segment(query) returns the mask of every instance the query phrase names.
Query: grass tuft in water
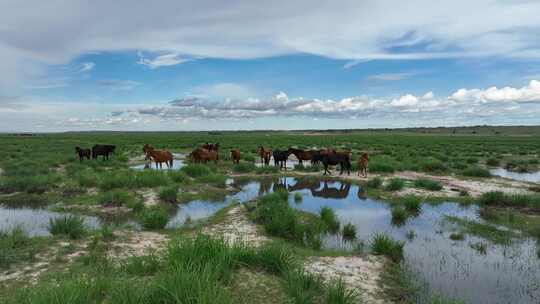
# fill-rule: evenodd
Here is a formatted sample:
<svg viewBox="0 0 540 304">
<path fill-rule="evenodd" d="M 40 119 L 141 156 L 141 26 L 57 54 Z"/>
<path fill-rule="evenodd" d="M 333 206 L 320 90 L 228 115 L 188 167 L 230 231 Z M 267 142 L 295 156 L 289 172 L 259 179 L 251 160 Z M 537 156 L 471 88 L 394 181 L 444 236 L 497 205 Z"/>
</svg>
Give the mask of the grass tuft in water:
<svg viewBox="0 0 540 304">
<path fill-rule="evenodd" d="M 163 201 L 175 204 L 177 202 L 178 190 L 178 186 L 176 185 L 170 185 L 172 186 L 167 186 L 160 189 L 159 194 L 159 198 Z"/>
<path fill-rule="evenodd" d="M 392 216 L 391 220 L 393 225 L 397 226 L 401 226 L 405 224 L 407 220 L 409 215 L 406 209 L 400 206 L 396 206 L 391 209 L 391 216 Z"/>
<path fill-rule="evenodd" d="M 344 239 L 348 240 L 352 240 L 356 239 L 356 229 L 355 225 L 351 223 L 347 223 L 347 224 L 343 226 L 342 231 L 342 235 Z"/>
<path fill-rule="evenodd" d="M 168 213 L 164 208 L 157 206 L 150 208 L 146 209 L 139 214 L 140 219 L 142 226 L 146 229 L 151 229 L 149 230 L 158 229 L 163 229 L 166 225 L 168 221 Z"/>
<path fill-rule="evenodd" d="M 490 174 L 489 170 L 480 167 L 474 166 L 470 166 L 462 171 L 462 175 L 472 177 L 480 177 L 484 178 L 491 177 L 491 172 Z"/>
<path fill-rule="evenodd" d="M 392 261 L 397 262 L 401 261 L 403 258 L 403 251 L 404 243 L 396 240 L 385 234 L 381 233 L 380 234 L 376 234 L 371 238 L 370 243 L 370 247 L 372 252 L 377 255 L 384 255 L 391 259 Z"/>
<path fill-rule="evenodd" d="M 403 179 L 399 178 L 391 178 L 386 185 L 385 188 L 388 191 L 398 191 L 404 188 L 405 184 L 405 182 Z"/>
<path fill-rule="evenodd" d="M 56 218 L 50 218 L 49 223 L 48 229 L 51 234 L 56 235 L 61 235 L 66 236 L 72 239 L 79 239 L 83 237 L 86 233 L 86 228 L 83 219 L 80 217 L 72 215 L 69 215 Z"/>
<path fill-rule="evenodd" d="M 369 179 L 366 184 L 367 187 L 369 188 L 376 189 L 380 187 L 383 183 L 383 179 L 380 177 L 376 177 Z"/>
<path fill-rule="evenodd" d="M 334 210 L 329 207 L 325 206 L 323 206 L 320 210 L 319 214 L 322 221 L 325 225 L 327 231 L 332 233 L 336 233 L 339 231 L 340 225 L 339 221 L 334 211 Z"/>
</svg>

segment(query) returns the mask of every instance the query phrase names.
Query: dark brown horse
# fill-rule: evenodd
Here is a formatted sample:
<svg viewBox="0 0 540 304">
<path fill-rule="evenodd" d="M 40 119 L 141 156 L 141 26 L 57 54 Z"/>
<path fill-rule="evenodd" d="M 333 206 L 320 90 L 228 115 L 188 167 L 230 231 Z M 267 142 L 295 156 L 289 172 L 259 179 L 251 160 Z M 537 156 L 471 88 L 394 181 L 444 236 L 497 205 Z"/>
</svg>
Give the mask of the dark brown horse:
<svg viewBox="0 0 540 304">
<path fill-rule="evenodd" d="M 324 166 L 324 175 L 332 173 L 328 170 L 328 166 L 332 165 L 334 166 L 339 164 L 340 166 L 340 176 L 346 168 L 348 175 L 350 175 L 351 166 L 350 159 L 350 153 L 348 152 L 335 152 L 337 153 L 328 154 L 324 156 L 322 161 Z"/>
<path fill-rule="evenodd" d="M 114 145 L 105 145 L 97 144 L 92 147 L 92 158 L 95 159 L 99 156 L 103 156 L 103 160 L 108 160 L 110 154 L 114 154 L 116 146 Z"/>
<path fill-rule="evenodd" d="M 79 156 L 80 162 L 82 162 L 85 157 L 89 160 L 91 156 L 91 150 L 89 149 L 81 148 L 78 146 L 74 148 L 76 152 Z"/>
<path fill-rule="evenodd" d="M 286 170 L 286 162 L 290 154 L 288 151 L 274 150 L 272 154 L 274 159 L 274 164 L 276 167 L 279 166 L 280 170 L 282 169 Z"/>
<path fill-rule="evenodd" d="M 312 157 L 311 161 L 312 165 L 317 165 L 321 162 L 323 161 L 324 156 L 331 154 L 336 153 L 336 151 L 335 149 L 327 148 L 326 149 L 316 150 L 312 151 Z"/>
<path fill-rule="evenodd" d="M 216 164 L 218 160 L 218 153 L 215 151 L 211 151 L 206 149 L 200 148 L 196 148 L 190 155 L 191 160 L 195 163 L 206 163 L 209 161 L 214 161 Z"/>
<path fill-rule="evenodd" d="M 259 146 L 257 152 L 260 156 L 261 158 L 261 164 L 268 165 L 269 165 L 271 157 L 272 157 L 272 150 L 270 149 L 265 149 L 263 146 Z"/>
<path fill-rule="evenodd" d="M 231 154 L 231 158 L 233 162 L 234 163 L 239 164 L 240 160 L 240 155 L 241 157 L 240 150 L 238 149 L 232 149 L 234 150 L 230 150 Z"/>
<path fill-rule="evenodd" d="M 156 150 L 151 146 L 147 144 L 145 144 L 143 148 L 144 153 L 145 151 L 146 159 L 148 160 L 152 159 L 155 163 L 156 170 L 158 168 L 158 164 L 160 169 L 162 168 L 162 163 L 166 163 L 167 168 L 172 168 L 173 166 L 173 156 L 171 152 L 167 150 Z"/>
<path fill-rule="evenodd" d="M 369 162 L 369 157 L 368 153 L 365 153 L 365 152 L 361 154 L 357 161 L 358 173 L 359 177 L 361 173 L 365 176 L 363 177 L 367 177 L 368 166 Z"/>
<path fill-rule="evenodd" d="M 293 154 L 298 160 L 300 165 L 303 165 L 303 161 L 307 161 L 310 160 L 310 162 L 313 158 L 314 151 L 307 151 L 299 149 L 293 148 L 289 148 L 288 150 L 289 154 Z"/>
</svg>

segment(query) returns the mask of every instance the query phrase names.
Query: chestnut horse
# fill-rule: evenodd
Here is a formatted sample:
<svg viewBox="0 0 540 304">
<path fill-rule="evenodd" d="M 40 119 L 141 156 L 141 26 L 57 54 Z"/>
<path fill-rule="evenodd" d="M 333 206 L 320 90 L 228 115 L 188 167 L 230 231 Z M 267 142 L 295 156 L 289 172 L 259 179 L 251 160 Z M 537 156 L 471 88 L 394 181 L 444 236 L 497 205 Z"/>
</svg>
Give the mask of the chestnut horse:
<svg viewBox="0 0 540 304">
<path fill-rule="evenodd" d="M 172 153 L 167 150 L 156 150 L 151 146 L 147 144 L 145 144 L 143 148 L 143 152 L 145 152 L 146 158 L 148 160 L 152 159 L 155 163 L 156 169 L 158 168 L 158 163 L 160 170 L 162 167 L 162 163 L 166 163 L 167 168 L 172 168 L 173 166 L 173 157 Z"/>
<path fill-rule="evenodd" d="M 89 149 L 83 149 L 78 146 L 74 148 L 76 152 L 79 156 L 80 162 L 82 162 L 85 157 L 89 160 L 91 156 L 91 150 Z"/>
<path fill-rule="evenodd" d="M 364 177 L 367 177 L 367 173 L 369 161 L 369 157 L 367 152 L 366 154 L 365 152 L 361 154 L 357 161 L 358 173 L 358 177 L 362 173 Z"/>
<path fill-rule="evenodd" d="M 219 161 L 219 143 L 210 143 L 206 142 L 203 146 L 202 144 L 202 149 L 204 149 L 210 151 L 215 151 L 217 154 L 217 158 Z"/>
<path fill-rule="evenodd" d="M 214 161 L 216 164 L 218 160 L 218 155 L 217 151 L 210 151 L 206 149 L 200 148 L 196 148 L 190 155 L 191 160 L 195 163 L 206 163 L 209 161 Z"/>
<path fill-rule="evenodd" d="M 240 160 L 240 155 L 241 157 L 240 150 L 238 149 L 232 149 L 234 150 L 230 150 L 231 156 L 231 160 L 232 158 L 233 163 L 239 164 Z"/>
<path fill-rule="evenodd" d="M 261 164 L 268 165 L 269 165 L 271 157 L 272 157 L 272 150 L 270 149 L 266 149 L 262 146 L 259 146 L 257 152 L 261 157 Z"/>
<path fill-rule="evenodd" d="M 293 154 L 298 160 L 300 165 L 303 165 L 303 161 L 306 160 L 312 160 L 313 158 L 314 151 L 307 151 L 299 149 L 291 148 L 289 148 L 288 151 L 289 154 Z"/>
</svg>

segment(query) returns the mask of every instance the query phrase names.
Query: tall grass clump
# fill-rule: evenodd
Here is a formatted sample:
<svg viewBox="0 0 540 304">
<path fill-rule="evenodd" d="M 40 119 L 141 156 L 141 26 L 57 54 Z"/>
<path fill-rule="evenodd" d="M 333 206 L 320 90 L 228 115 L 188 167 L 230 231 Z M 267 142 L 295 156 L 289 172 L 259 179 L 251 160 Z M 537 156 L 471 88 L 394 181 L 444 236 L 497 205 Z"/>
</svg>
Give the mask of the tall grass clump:
<svg viewBox="0 0 540 304">
<path fill-rule="evenodd" d="M 437 181 L 431 179 L 422 178 L 415 180 L 414 184 L 415 186 L 416 187 L 421 188 L 432 191 L 439 191 L 443 189 L 443 188 L 442 184 Z"/>
<path fill-rule="evenodd" d="M 390 179 L 389 180 L 385 187 L 386 190 L 389 191 L 398 191 L 404 188 L 405 184 L 405 182 L 403 179 L 395 177 Z"/>
<path fill-rule="evenodd" d="M 297 191 L 294 195 L 294 201 L 297 203 L 301 203 L 303 199 L 302 194 L 298 192 Z"/>
<path fill-rule="evenodd" d="M 145 209 L 143 212 L 139 213 L 140 220 L 142 225 L 145 229 L 151 229 L 149 230 L 158 229 L 163 229 L 166 225 L 168 221 L 168 214 L 166 210 L 162 207 L 156 206 L 156 207 Z"/>
<path fill-rule="evenodd" d="M 486 165 L 493 167 L 497 167 L 500 166 L 500 160 L 496 158 L 488 158 L 486 161 Z"/>
<path fill-rule="evenodd" d="M 415 213 L 416 213 L 420 212 L 421 208 L 421 200 L 420 198 L 413 195 L 408 195 L 403 198 L 403 204 L 405 208 L 408 212 Z"/>
<path fill-rule="evenodd" d="M 79 239 L 83 237 L 86 233 L 86 229 L 84 221 L 81 217 L 72 215 L 68 215 L 50 219 L 48 229 L 51 234 L 56 235 L 61 235 L 66 236 L 72 239 Z"/>
<path fill-rule="evenodd" d="M 383 183 L 383 179 L 380 177 L 376 177 L 369 179 L 366 184 L 367 187 L 370 188 L 376 189 L 380 187 Z"/>
<path fill-rule="evenodd" d="M 185 173 L 189 176 L 195 178 L 211 174 L 212 173 L 209 167 L 201 164 L 190 164 L 181 168 L 181 171 Z"/>
<path fill-rule="evenodd" d="M 392 173 L 396 171 L 396 168 L 394 164 L 390 162 L 387 162 L 378 160 L 374 160 L 370 162 L 369 167 L 369 171 L 371 172 L 388 173 Z"/>
<path fill-rule="evenodd" d="M 191 183 L 190 182 L 190 179 L 186 173 L 182 171 L 178 170 L 170 170 L 172 171 L 168 171 L 168 175 L 171 180 L 176 183 L 187 184 Z"/>
<path fill-rule="evenodd" d="M 325 206 L 323 206 L 320 210 L 319 214 L 321 219 L 325 226 L 327 231 L 333 233 L 335 233 L 339 231 L 340 225 L 339 221 L 334 211 L 334 210 L 329 207 Z"/>
<path fill-rule="evenodd" d="M 491 172 L 490 174 L 489 170 L 479 167 L 475 166 L 471 166 L 462 171 L 462 175 L 472 177 L 480 177 L 484 178 L 491 177 Z"/>
<path fill-rule="evenodd" d="M 325 303 L 340 304 L 357 303 L 358 291 L 352 290 L 347 289 L 345 285 L 341 279 L 336 282 L 329 285 L 325 299 Z"/>
<path fill-rule="evenodd" d="M 403 251 L 404 243 L 399 241 L 395 240 L 389 236 L 381 233 L 382 234 L 376 234 L 371 238 L 370 243 L 370 247 L 372 252 L 377 255 L 384 255 L 390 258 L 392 261 L 397 262 L 401 261 L 403 257 Z"/>
<path fill-rule="evenodd" d="M 429 172 L 442 172 L 447 170 L 448 169 L 446 165 L 441 161 L 436 159 L 430 159 L 423 161 L 420 163 L 420 167 L 422 171 Z"/>
<path fill-rule="evenodd" d="M 199 182 L 207 184 L 220 188 L 225 188 L 226 186 L 227 176 L 226 176 L 222 174 L 210 173 L 212 174 L 204 175 L 200 176 L 196 178 L 196 181 Z"/>
<path fill-rule="evenodd" d="M 159 198 L 163 201 L 171 203 L 175 203 L 177 202 L 178 190 L 178 186 L 176 185 L 170 185 L 172 186 L 167 186 L 160 189 L 159 194 Z"/>
<path fill-rule="evenodd" d="M 144 188 L 146 187 L 151 188 L 160 187 L 169 183 L 169 180 L 167 175 L 165 172 L 153 170 L 146 170 L 142 171 L 136 172 L 130 185 L 133 188 Z"/>
<path fill-rule="evenodd" d="M 249 162 L 241 162 L 233 166 L 233 171 L 237 173 L 247 173 L 252 172 L 256 170 L 256 166 L 253 163 Z"/>
<path fill-rule="evenodd" d="M 279 172 L 279 168 L 274 166 L 260 166 L 262 167 L 257 167 L 255 171 L 258 174 L 274 174 Z"/>
<path fill-rule="evenodd" d="M 115 190 L 108 191 L 104 193 L 99 196 L 98 201 L 101 205 L 114 206 L 118 206 L 129 205 L 130 203 L 133 199 L 127 191 L 115 189 Z"/>
<path fill-rule="evenodd" d="M 402 207 L 400 206 L 396 206 L 398 207 L 393 207 L 391 210 L 391 220 L 392 224 L 397 226 L 401 226 L 405 224 L 407 220 L 409 215 L 406 210 Z"/>
<path fill-rule="evenodd" d="M 342 234 L 343 238 L 348 240 L 352 240 L 356 238 L 356 229 L 355 225 L 351 223 L 348 223 L 344 225 L 342 229 Z"/>
<path fill-rule="evenodd" d="M 536 210 L 540 210 L 540 194 L 508 194 L 498 191 L 492 191 L 483 194 L 480 198 L 479 201 L 480 204 L 488 206 L 500 206 L 507 207 L 530 208 Z"/>
<path fill-rule="evenodd" d="M 0 231 L 0 269 L 8 268 L 14 263 L 21 260 L 25 259 L 29 259 L 33 257 L 34 251 L 29 249 L 32 241 L 21 227 L 16 227 L 10 231 Z"/>
</svg>

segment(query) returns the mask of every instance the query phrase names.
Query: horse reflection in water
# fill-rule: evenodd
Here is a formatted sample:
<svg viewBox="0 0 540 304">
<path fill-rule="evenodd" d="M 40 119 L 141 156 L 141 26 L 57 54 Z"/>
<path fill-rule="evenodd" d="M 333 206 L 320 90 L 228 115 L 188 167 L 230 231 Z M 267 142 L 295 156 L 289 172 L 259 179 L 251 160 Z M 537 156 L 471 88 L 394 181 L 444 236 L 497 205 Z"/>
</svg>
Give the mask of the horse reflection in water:
<svg viewBox="0 0 540 304">
<path fill-rule="evenodd" d="M 287 190 L 287 178 L 285 177 L 281 178 L 279 178 L 273 185 L 273 192 L 276 192 L 280 190 Z"/>
<path fill-rule="evenodd" d="M 362 187 L 358 187 L 358 190 L 357 195 L 360 200 L 366 200 L 367 198 L 367 193 L 366 189 Z"/>
<path fill-rule="evenodd" d="M 324 185 L 322 189 L 318 190 L 312 189 L 311 192 L 314 197 L 318 197 L 338 199 L 343 199 L 348 197 L 351 186 L 351 184 L 349 183 L 340 183 L 340 184 L 339 188 L 335 187 L 329 187 L 328 182 L 329 181 L 324 181 Z"/>
</svg>

